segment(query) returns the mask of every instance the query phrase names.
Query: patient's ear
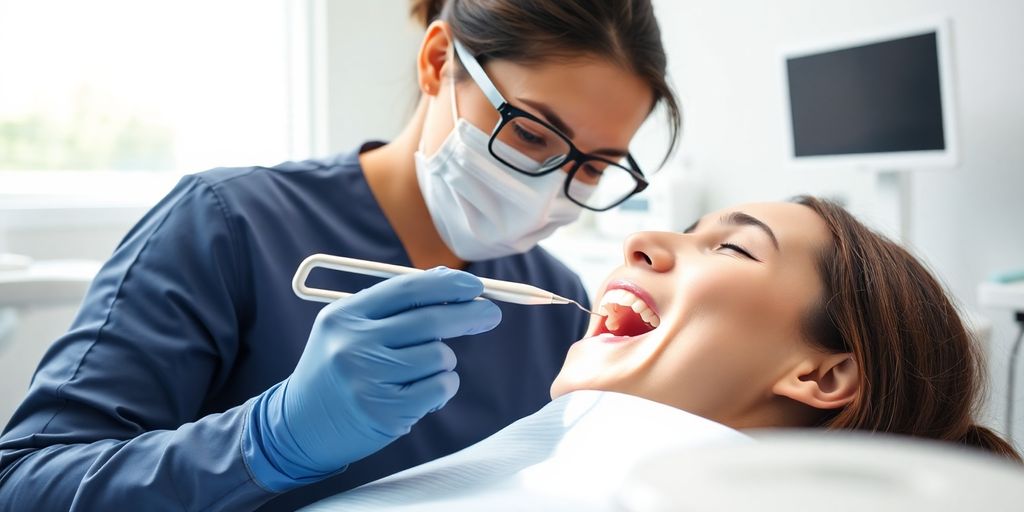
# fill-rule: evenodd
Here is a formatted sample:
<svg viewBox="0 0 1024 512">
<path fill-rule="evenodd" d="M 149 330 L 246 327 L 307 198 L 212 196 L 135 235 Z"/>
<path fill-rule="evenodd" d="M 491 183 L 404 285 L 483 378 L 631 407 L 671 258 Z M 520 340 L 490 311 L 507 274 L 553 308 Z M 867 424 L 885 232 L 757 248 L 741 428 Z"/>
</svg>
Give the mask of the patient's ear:
<svg viewBox="0 0 1024 512">
<path fill-rule="evenodd" d="M 772 391 L 777 395 L 784 396 L 818 409 L 828 410 L 842 407 L 850 403 L 857 395 L 860 385 L 860 379 L 857 364 L 851 353 L 841 353 L 839 354 L 820 354 L 804 360 L 785 375 L 773 386 Z"/>
</svg>

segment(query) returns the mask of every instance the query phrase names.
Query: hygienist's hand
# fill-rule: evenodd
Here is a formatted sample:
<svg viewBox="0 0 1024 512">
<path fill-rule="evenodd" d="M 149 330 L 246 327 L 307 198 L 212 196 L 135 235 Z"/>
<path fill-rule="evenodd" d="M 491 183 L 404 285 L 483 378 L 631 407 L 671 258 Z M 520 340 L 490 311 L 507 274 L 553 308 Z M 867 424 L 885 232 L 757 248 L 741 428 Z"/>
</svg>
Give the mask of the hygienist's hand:
<svg viewBox="0 0 1024 512">
<path fill-rule="evenodd" d="M 247 443 L 256 444 L 244 450 L 254 476 L 269 488 L 287 488 L 289 479 L 298 482 L 327 475 L 380 449 L 406 433 L 421 417 L 444 406 L 459 388 L 454 351 L 440 340 L 492 330 L 501 320 L 500 308 L 488 300 L 473 300 L 484 291 L 480 280 L 469 273 L 439 267 L 425 272 L 393 278 L 328 305 L 318 315 L 304 351 L 292 375 L 260 396 L 252 408 Z"/>
</svg>

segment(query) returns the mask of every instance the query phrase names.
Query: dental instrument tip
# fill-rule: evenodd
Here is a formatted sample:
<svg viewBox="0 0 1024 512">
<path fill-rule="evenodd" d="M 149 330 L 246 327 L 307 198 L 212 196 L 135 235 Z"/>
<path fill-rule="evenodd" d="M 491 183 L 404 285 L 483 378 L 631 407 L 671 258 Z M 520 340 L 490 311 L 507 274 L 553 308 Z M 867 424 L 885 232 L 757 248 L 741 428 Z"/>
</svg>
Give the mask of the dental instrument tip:
<svg viewBox="0 0 1024 512">
<path fill-rule="evenodd" d="M 576 301 L 574 301 L 570 302 L 578 307 L 578 308 L 587 313 L 594 316 L 604 317 L 608 316 L 597 312 L 589 310 Z"/>
<path fill-rule="evenodd" d="M 574 300 L 556 295 L 552 294 L 550 296 L 550 304 L 570 304 L 574 305 L 581 310 L 591 315 L 595 316 L 604 317 L 608 316 L 588 309 L 578 302 Z M 549 291 L 544 293 L 550 293 Z"/>
</svg>

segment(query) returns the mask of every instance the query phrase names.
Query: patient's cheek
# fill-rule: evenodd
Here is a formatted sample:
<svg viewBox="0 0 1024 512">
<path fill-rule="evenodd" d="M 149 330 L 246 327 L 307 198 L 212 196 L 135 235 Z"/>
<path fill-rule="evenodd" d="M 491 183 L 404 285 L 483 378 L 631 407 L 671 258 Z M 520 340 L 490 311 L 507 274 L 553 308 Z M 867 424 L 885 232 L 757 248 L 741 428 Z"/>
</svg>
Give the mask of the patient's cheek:
<svg viewBox="0 0 1024 512">
<path fill-rule="evenodd" d="M 682 263 L 682 268 L 678 269 L 675 281 L 684 294 L 697 297 L 707 297 L 727 295 L 736 291 L 736 286 L 740 286 L 754 284 L 756 280 L 762 273 L 744 261 L 728 255 L 712 253 L 700 260 L 695 264 Z"/>
<path fill-rule="evenodd" d="M 702 266 L 684 269 L 673 283 L 677 291 L 672 309 L 682 316 L 683 321 L 710 313 L 732 308 L 741 297 L 751 295 L 756 285 L 748 279 L 744 279 L 733 270 L 717 265 Z"/>
<path fill-rule="evenodd" d="M 724 255 L 712 255 L 706 265 L 683 270 L 676 282 L 679 292 L 680 308 L 686 313 L 698 313 L 702 311 L 727 322 L 732 314 L 734 321 L 748 321 L 750 314 L 775 308 L 774 299 L 777 295 L 775 291 L 781 285 L 772 278 L 771 274 L 759 266 Z"/>
</svg>

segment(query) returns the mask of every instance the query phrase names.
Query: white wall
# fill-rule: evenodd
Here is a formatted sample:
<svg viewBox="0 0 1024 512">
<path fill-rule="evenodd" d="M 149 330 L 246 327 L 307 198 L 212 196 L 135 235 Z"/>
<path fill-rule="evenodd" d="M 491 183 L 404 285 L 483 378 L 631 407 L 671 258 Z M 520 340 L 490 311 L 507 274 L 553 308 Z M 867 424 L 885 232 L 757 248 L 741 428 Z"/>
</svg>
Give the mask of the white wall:
<svg viewBox="0 0 1024 512">
<path fill-rule="evenodd" d="M 389 140 L 398 134 L 413 111 L 418 97 L 415 68 L 415 58 L 424 32 L 408 16 L 409 0 L 377 0 L 370 2 L 354 2 L 346 0 L 327 0 L 327 43 L 325 63 L 328 95 L 327 143 L 330 151 L 349 151 L 368 140 Z"/>
<path fill-rule="evenodd" d="M 911 243 L 965 306 L 976 310 L 975 286 L 996 270 L 1024 266 L 1024 144 L 1020 143 L 1024 130 L 1024 68 L 1021 64 L 1024 51 L 1024 3 L 1017 0 L 780 0 L 767 2 L 734 0 L 701 1 L 655 0 L 674 79 L 681 95 L 685 113 L 684 143 L 676 165 L 701 175 L 707 186 L 707 207 L 714 209 L 747 201 L 782 199 L 798 193 L 843 194 L 854 203 L 870 203 L 871 177 L 858 171 L 800 172 L 785 169 L 784 109 L 779 49 L 869 32 L 945 15 L 951 20 L 961 155 L 959 168 L 916 174 L 912 188 L 914 232 Z M 1007 311 L 982 311 L 996 322 L 992 348 L 993 398 L 998 406 L 995 416 L 1001 421 L 1007 354 L 1013 329 Z M 1017 428 L 1016 438 L 1024 437 L 1024 428 Z M 1018 426 L 1024 423 L 1023 413 L 1015 419 Z"/>
</svg>

